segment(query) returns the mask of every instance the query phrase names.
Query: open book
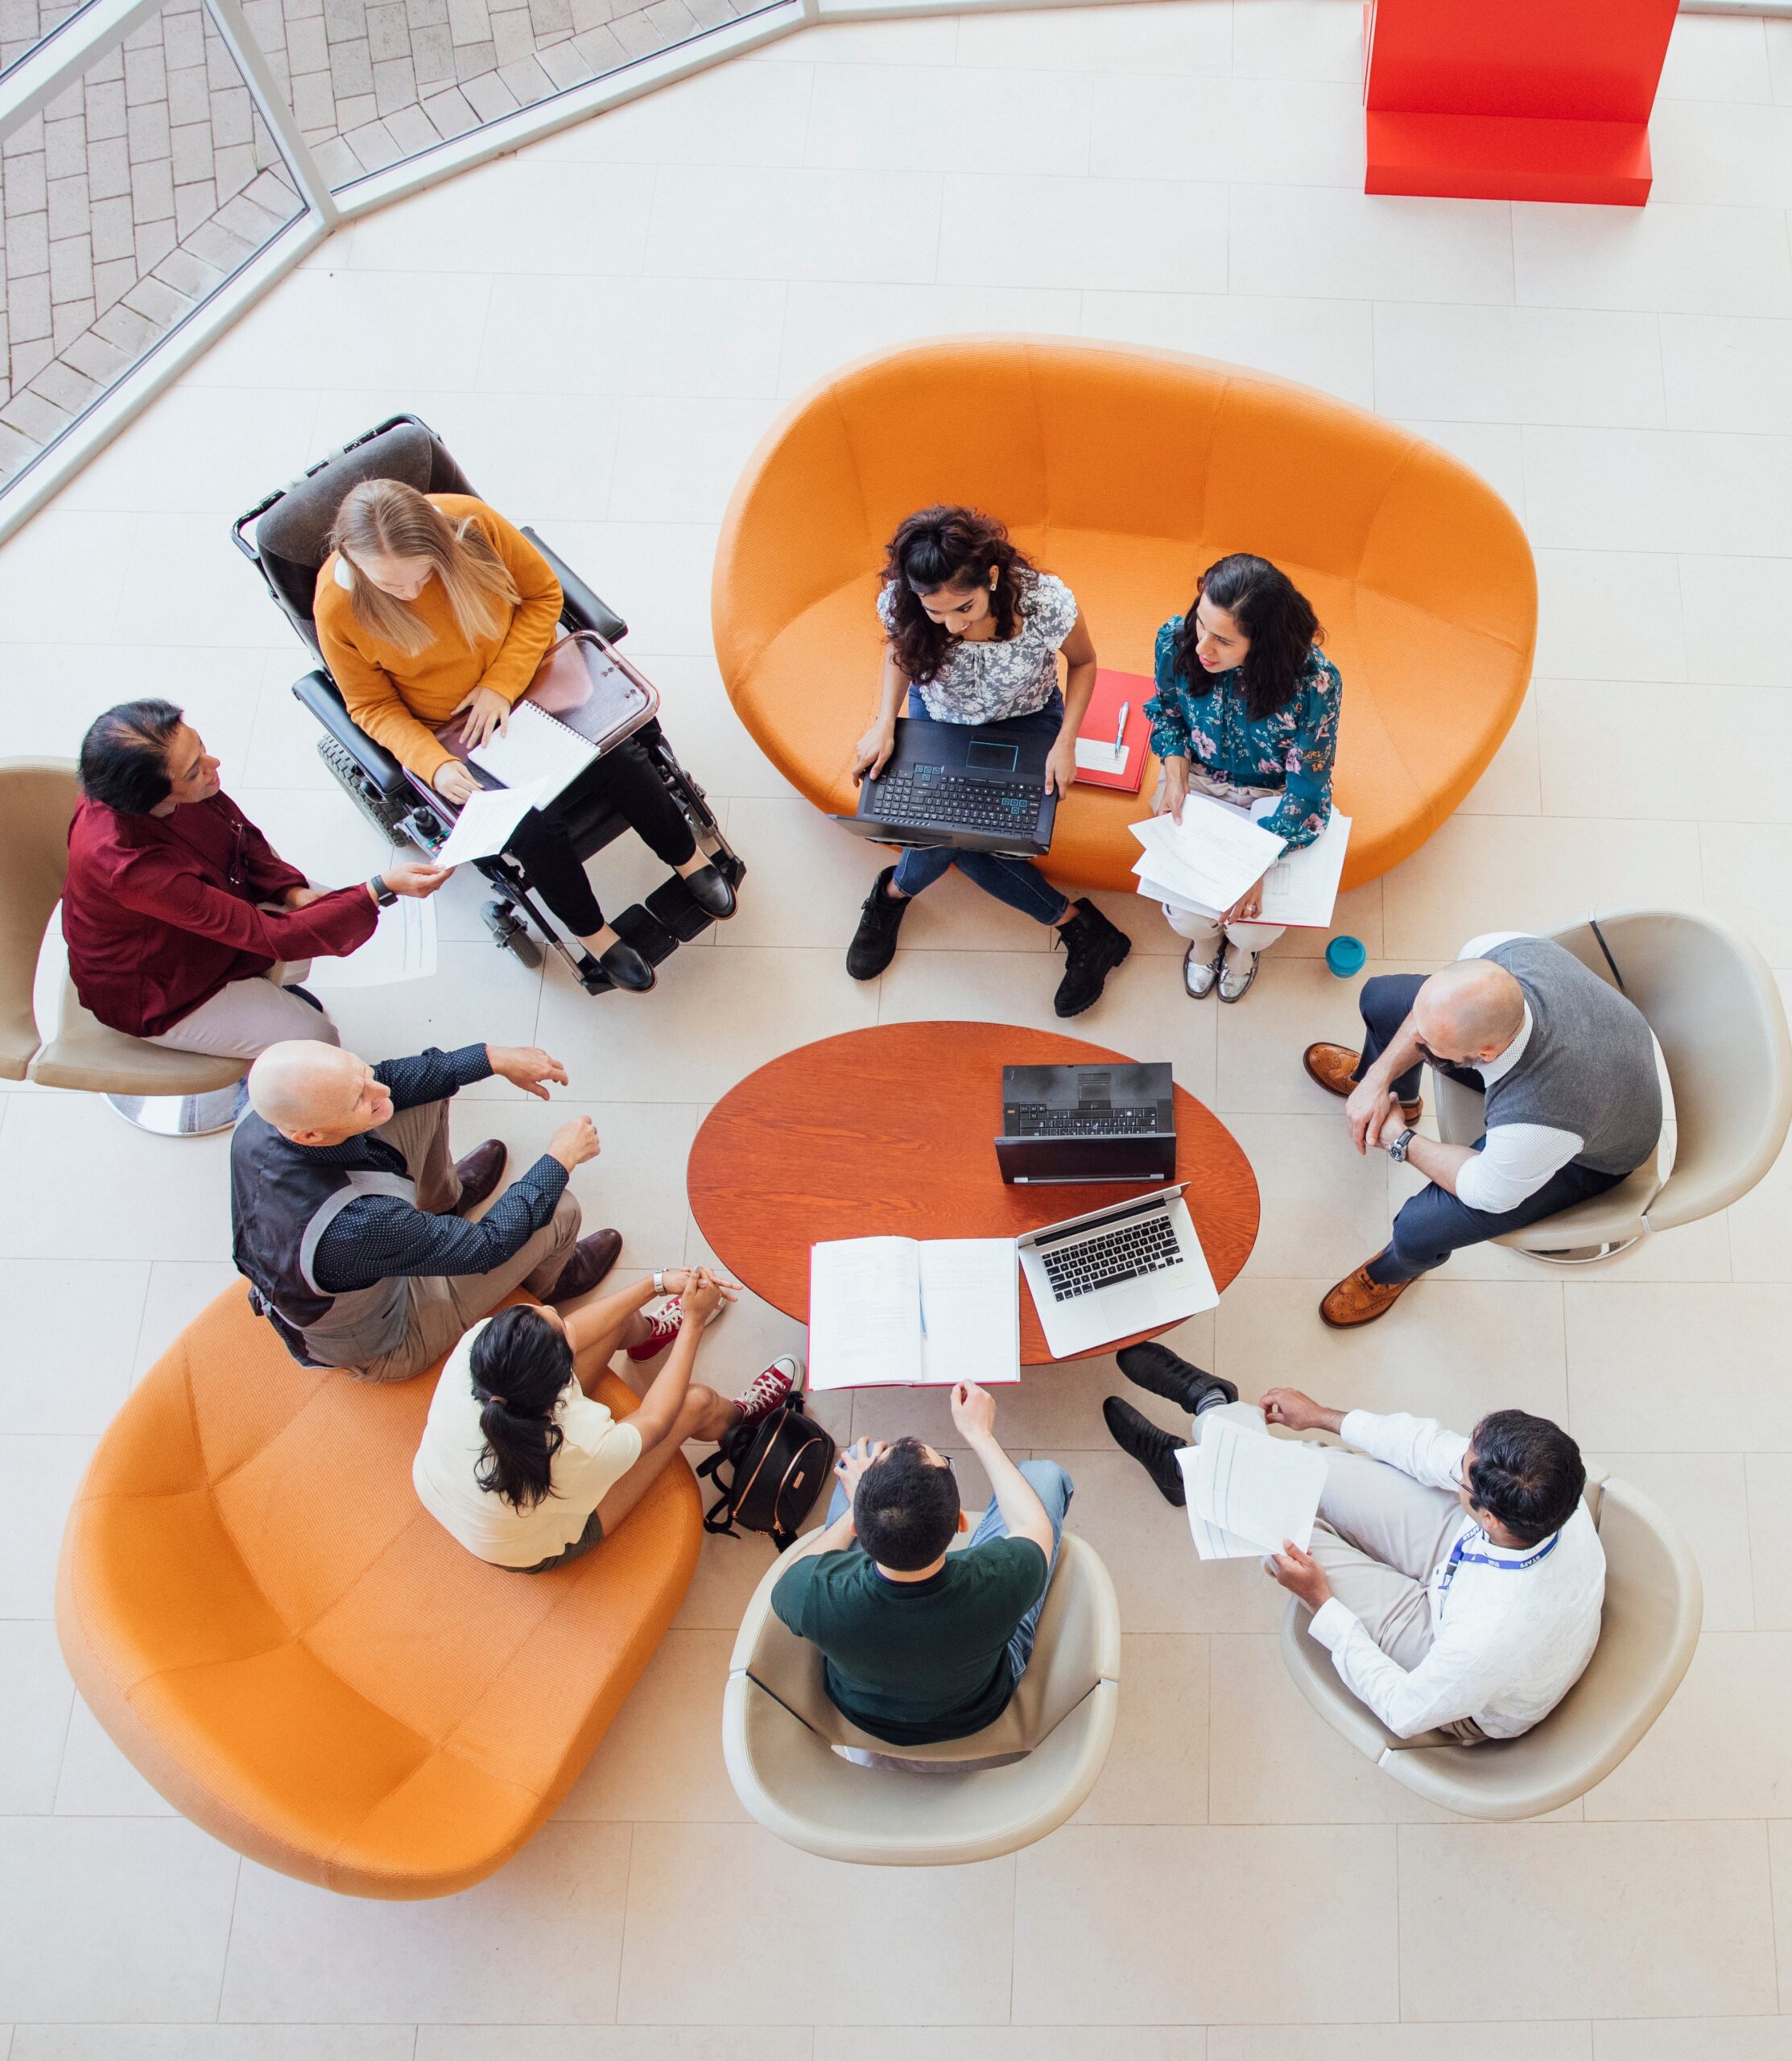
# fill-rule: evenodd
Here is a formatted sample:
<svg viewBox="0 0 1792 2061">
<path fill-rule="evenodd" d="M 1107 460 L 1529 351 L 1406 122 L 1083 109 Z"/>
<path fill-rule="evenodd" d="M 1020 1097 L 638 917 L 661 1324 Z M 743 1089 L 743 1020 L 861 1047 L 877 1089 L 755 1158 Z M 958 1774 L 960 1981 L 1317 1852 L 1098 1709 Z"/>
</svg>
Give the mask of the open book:
<svg viewBox="0 0 1792 2061">
<path fill-rule="evenodd" d="M 1015 1249 L 1008 1239 L 915 1241 L 886 1237 L 820 1242 L 811 1247 L 808 1385 L 811 1391 L 875 1386 L 981 1384 L 1018 1382 L 1019 1376 L 1018 1287 Z"/>
<path fill-rule="evenodd" d="M 1188 1516 L 1199 1557 L 1204 1559 L 1256 1556 L 1279 1552 L 1286 1540 L 1307 1551 L 1327 1468 L 1322 1449 L 1313 1444 L 1249 1428 L 1226 1416 L 1210 1413 L 1199 1423 L 1200 1442 L 1177 1453 L 1185 1483 Z"/>
</svg>

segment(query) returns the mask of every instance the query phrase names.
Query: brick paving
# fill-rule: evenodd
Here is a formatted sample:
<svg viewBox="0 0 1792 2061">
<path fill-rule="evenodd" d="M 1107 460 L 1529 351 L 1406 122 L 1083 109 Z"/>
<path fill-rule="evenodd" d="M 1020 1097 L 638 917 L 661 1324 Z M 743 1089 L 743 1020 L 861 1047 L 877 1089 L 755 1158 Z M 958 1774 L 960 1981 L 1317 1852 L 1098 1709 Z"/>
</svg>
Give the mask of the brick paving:
<svg viewBox="0 0 1792 2061">
<path fill-rule="evenodd" d="M 0 147 L 0 485 L 60 433 L 155 342 L 302 210 L 300 198 L 229 53 L 203 6 L 171 0 Z M 327 179 L 338 187 L 518 109 L 754 11 L 769 0 L 246 0 L 244 13 Z M 7 68 L 79 9 L 67 0 L 0 0 L 0 68 Z"/>
<path fill-rule="evenodd" d="M 0 484 L 62 431 L 147 349 L 302 209 L 299 195 L 222 40 L 200 7 L 175 6 L 149 19 L 0 147 Z M 39 14 L 36 0 L 0 0 L 1 58 Z"/>
</svg>

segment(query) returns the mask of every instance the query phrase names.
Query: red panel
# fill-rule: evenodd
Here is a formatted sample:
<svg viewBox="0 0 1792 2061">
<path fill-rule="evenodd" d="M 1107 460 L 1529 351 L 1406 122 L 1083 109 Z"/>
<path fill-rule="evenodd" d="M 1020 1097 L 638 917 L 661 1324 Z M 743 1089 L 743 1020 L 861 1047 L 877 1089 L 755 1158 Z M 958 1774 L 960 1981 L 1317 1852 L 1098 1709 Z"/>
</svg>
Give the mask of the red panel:
<svg viewBox="0 0 1792 2061">
<path fill-rule="evenodd" d="M 1368 159 L 1366 192 L 1637 206 L 1647 200 L 1652 176 L 1647 124 L 1373 112 L 1367 115 Z"/>
<path fill-rule="evenodd" d="M 1621 122 L 1647 122 L 1677 9 L 1677 0 L 1376 0 L 1366 95 L 1367 105 L 1376 110 Z"/>
</svg>

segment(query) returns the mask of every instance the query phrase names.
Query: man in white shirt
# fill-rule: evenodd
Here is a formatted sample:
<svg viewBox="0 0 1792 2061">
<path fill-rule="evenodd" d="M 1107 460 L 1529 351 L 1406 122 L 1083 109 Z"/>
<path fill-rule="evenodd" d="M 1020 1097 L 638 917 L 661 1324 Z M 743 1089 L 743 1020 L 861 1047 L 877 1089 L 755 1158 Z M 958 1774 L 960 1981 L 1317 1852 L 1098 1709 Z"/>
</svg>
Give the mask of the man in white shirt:
<svg viewBox="0 0 1792 2061">
<path fill-rule="evenodd" d="M 1583 1495 L 1586 1473 L 1576 1443 L 1550 1421 L 1508 1409 L 1484 1417 L 1468 1439 L 1425 1419 L 1327 1408 L 1294 1389 L 1271 1389 L 1252 1417 L 1297 1431 L 1317 1429 L 1337 1434 L 1357 1451 L 1327 1450 L 1328 1474 L 1309 1554 L 1289 1543 L 1269 1564 L 1277 1580 L 1313 1612 L 1311 1633 L 1329 1650 L 1344 1683 L 1397 1736 L 1407 1740 L 1433 1729 L 1464 1743 L 1518 1737 L 1552 1710 L 1584 1671 L 1599 1638 L 1605 1575 L 1604 1549 Z"/>
<path fill-rule="evenodd" d="M 1556 944 L 1509 931 L 1472 939 L 1454 964 L 1430 977 L 1382 976 L 1365 982 L 1359 1000 L 1366 1034 L 1361 1055 L 1340 1043 L 1315 1043 L 1303 1055 L 1308 1076 L 1346 1102 L 1346 1117 L 1358 1152 L 1377 1148 L 1424 1175 L 1427 1184 L 1401 1208 L 1387 1247 L 1330 1290 L 1319 1305 L 1323 1320 L 1334 1328 L 1352 1328 L 1379 1319 L 1414 1282 L 1462 1248 L 1550 1216 L 1612 1187 L 1650 1157 L 1660 1136 L 1662 1103 L 1654 1042 L 1646 1021 L 1624 994 Z M 1485 1134 L 1474 1147 L 1446 1144 L 1419 1134 L 1421 1066 L 1427 1062 L 1485 1096 Z"/>
</svg>

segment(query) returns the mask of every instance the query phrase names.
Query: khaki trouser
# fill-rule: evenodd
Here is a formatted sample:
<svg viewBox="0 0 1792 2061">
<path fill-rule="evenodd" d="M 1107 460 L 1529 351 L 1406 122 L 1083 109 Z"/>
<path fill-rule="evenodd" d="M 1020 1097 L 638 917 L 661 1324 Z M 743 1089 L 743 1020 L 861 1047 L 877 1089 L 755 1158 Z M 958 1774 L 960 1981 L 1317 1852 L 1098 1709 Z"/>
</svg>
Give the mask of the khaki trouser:
<svg viewBox="0 0 1792 2061">
<path fill-rule="evenodd" d="M 287 990 L 303 983 L 311 968 L 308 961 L 272 965 L 264 974 L 233 981 L 148 1042 L 173 1050 L 221 1056 L 254 1058 L 272 1044 L 290 1039 L 319 1041 L 340 1046 L 341 1035 L 332 1018 Z"/>
<path fill-rule="evenodd" d="M 520 1285 L 544 1299 L 559 1278 L 579 1237 L 580 1208 L 568 1189 L 562 1194 L 551 1220 L 500 1266 L 483 1274 L 447 1277 L 423 1276 L 407 1278 L 408 1305 L 403 1340 L 358 1369 L 349 1369 L 357 1378 L 382 1383 L 411 1378 L 443 1357 L 469 1330 Z M 400 1150 L 415 1186 L 417 1208 L 434 1214 L 452 1211 L 461 1194 L 448 1144 L 449 1100 L 443 1099 L 397 1113 L 374 1134 Z"/>
<path fill-rule="evenodd" d="M 1327 1475 L 1310 1548 L 1340 1602 L 1358 1618 L 1381 1650 L 1409 1672 L 1430 1652 L 1435 1637 L 1427 1596 L 1430 1576 L 1447 1553 L 1462 1522 L 1464 1509 L 1454 1493 L 1423 1485 L 1391 1465 L 1336 1448 L 1325 1448 Z M 1237 1402 L 1216 1406 L 1241 1427 L 1268 1432 L 1261 1410 L 1256 1405 Z M 1486 1737 L 1472 1719 L 1438 1728 L 1464 1743 L 1476 1743 Z M 1217 1413 L 1210 1410 L 1194 1421 L 1197 1443 L 1203 1420 Z"/>
</svg>

